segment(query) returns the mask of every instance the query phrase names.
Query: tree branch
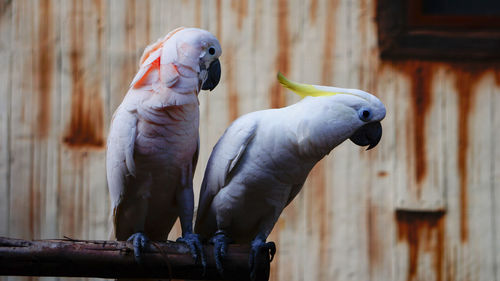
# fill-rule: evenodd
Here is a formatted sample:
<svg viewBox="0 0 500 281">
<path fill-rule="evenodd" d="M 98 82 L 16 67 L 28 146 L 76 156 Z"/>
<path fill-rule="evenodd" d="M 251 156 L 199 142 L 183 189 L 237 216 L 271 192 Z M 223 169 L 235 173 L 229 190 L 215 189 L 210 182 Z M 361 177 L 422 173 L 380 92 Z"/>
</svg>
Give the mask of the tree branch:
<svg viewBox="0 0 500 281">
<path fill-rule="evenodd" d="M 187 247 L 183 244 L 171 242 L 152 242 L 144 252 L 142 264 L 137 264 L 134 259 L 132 245 L 126 242 L 118 241 L 97 241 L 68 239 L 60 240 L 37 240 L 31 241 L 19 239 L 0 237 L 0 275 L 37 276 L 91 277 L 108 278 L 158 278 L 220 280 L 249 280 L 249 273 L 248 262 L 250 249 L 248 245 L 228 245 L 228 255 L 224 261 L 225 274 L 222 278 L 216 270 L 212 245 L 205 245 L 204 251 L 207 256 L 207 268 L 205 276 L 202 276 L 204 270 L 200 264 L 195 264 Z M 257 280 L 269 280 L 269 254 L 261 253 L 258 262 L 258 273 Z"/>
</svg>

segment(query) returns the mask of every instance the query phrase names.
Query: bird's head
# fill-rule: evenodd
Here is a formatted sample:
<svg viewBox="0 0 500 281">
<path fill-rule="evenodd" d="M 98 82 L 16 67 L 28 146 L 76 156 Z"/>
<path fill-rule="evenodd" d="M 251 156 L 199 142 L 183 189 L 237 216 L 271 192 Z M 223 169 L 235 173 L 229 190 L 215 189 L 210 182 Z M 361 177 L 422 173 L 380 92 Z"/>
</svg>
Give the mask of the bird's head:
<svg viewBox="0 0 500 281">
<path fill-rule="evenodd" d="M 329 123 L 334 130 L 335 135 L 339 137 L 339 143 L 348 138 L 358 146 L 368 146 L 367 150 L 375 147 L 380 141 L 382 134 L 382 127 L 380 121 L 386 116 L 386 109 L 384 105 L 378 98 L 373 95 L 363 91 L 355 89 L 347 89 L 323 86 L 303 84 L 294 82 L 287 79 L 279 72 L 278 79 L 282 85 L 303 97 L 314 97 L 316 103 L 321 105 L 324 109 L 317 112 L 319 114 L 323 114 L 322 119 Z"/>
<path fill-rule="evenodd" d="M 195 28 L 184 28 L 175 33 L 172 38 L 175 39 L 177 50 L 177 56 L 180 61 L 189 61 L 199 66 L 199 71 L 198 73 L 202 90 L 213 90 L 219 83 L 221 75 L 221 68 L 219 58 L 222 52 L 220 44 L 216 37 L 206 30 Z"/>
</svg>

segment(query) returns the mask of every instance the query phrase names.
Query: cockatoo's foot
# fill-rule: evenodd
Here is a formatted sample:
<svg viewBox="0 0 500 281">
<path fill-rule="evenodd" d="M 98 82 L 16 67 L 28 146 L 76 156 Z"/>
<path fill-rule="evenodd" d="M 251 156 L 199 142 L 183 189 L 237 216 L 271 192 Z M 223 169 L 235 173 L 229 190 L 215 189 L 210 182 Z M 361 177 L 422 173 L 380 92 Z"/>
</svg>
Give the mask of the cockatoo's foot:
<svg viewBox="0 0 500 281">
<path fill-rule="evenodd" d="M 256 272 L 257 268 L 256 263 L 257 258 L 261 252 L 262 251 L 266 251 L 270 256 L 270 262 L 272 261 L 276 252 L 276 247 L 274 242 L 267 242 L 266 244 L 265 239 L 263 239 L 258 237 L 253 240 L 251 244 L 251 250 L 249 260 L 250 274 L 251 280 L 255 280 L 256 278 Z"/>
<path fill-rule="evenodd" d="M 141 264 L 141 251 L 144 250 L 147 245 L 149 241 L 149 239 L 141 232 L 137 232 L 129 237 L 127 241 L 130 242 L 130 240 L 133 244 L 134 252 L 134 257 L 137 263 Z"/>
<path fill-rule="evenodd" d="M 210 241 L 214 246 L 214 256 L 216 264 L 217 269 L 221 275 L 222 276 L 224 272 L 222 264 L 222 260 L 226 257 L 227 253 L 227 246 L 230 242 L 229 238 L 224 231 L 220 230 L 215 233 L 215 234 L 210 240 Z"/>
<path fill-rule="evenodd" d="M 186 244 L 189 248 L 192 256 L 196 263 L 198 262 L 198 258 L 200 257 L 202 266 L 203 266 L 203 275 L 204 275 L 206 268 L 206 257 L 203 251 L 203 247 L 200 238 L 198 234 L 188 233 L 183 235 L 183 237 L 180 237 L 175 241 Z"/>
</svg>

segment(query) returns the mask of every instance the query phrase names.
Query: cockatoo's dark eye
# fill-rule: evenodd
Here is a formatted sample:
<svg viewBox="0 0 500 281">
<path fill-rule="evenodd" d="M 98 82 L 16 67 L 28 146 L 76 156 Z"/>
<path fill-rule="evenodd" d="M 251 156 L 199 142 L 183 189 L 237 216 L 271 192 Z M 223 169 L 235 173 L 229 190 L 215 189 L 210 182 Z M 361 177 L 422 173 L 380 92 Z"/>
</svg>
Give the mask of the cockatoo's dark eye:
<svg viewBox="0 0 500 281">
<path fill-rule="evenodd" d="M 216 51 L 215 52 L 215 48 L 211 47 L 208 49 L 208 51 L 210 55 L 214 55 Z"/>
<path fill-rule="evenodd" d="M 359 111 L 359 118 L 363 121 L 367 122 L 368 121 L 372 118 L 372 114 L 370 110 L 366 108 L 361 108 Z"/>
</svg>

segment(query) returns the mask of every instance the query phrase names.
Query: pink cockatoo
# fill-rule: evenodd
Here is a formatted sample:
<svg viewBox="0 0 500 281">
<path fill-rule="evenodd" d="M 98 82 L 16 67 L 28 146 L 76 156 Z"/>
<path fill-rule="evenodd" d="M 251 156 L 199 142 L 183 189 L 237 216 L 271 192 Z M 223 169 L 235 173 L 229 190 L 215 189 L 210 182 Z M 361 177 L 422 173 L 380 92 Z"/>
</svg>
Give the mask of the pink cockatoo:
<svg viewBox="0 0 500 281">
<path fill-rule="evenodd" d="M 192 230 L 192 223 L 194 207 L 193 176 L 197 161 L 199 146 L 199 105 L 198 94 L 200 90 L 213 90 L 219 82 L 221 72 L 219 58 L 222 48 L 214 35 L 202 29 L 180 27 L 146 48 L 140 61 L 140 69 L 133 80 L 123 101 L 114 114 L 111 124 L 107 145 L 106 165 L 108 185 L 112 203 L 112 215 L 114 226 L 114 235 L 117 240 L 128 240 L 133 242 L 135 259 L 139 262 L 141 250 L 146 246 L 148 239 L 164 241 L 179 216 L 182 229 L 182 237 L 177 240 L 188 245 L 195 260 L 200 256 L 205 266 L 205 262 L 199 238 Z"/>
</svg>

